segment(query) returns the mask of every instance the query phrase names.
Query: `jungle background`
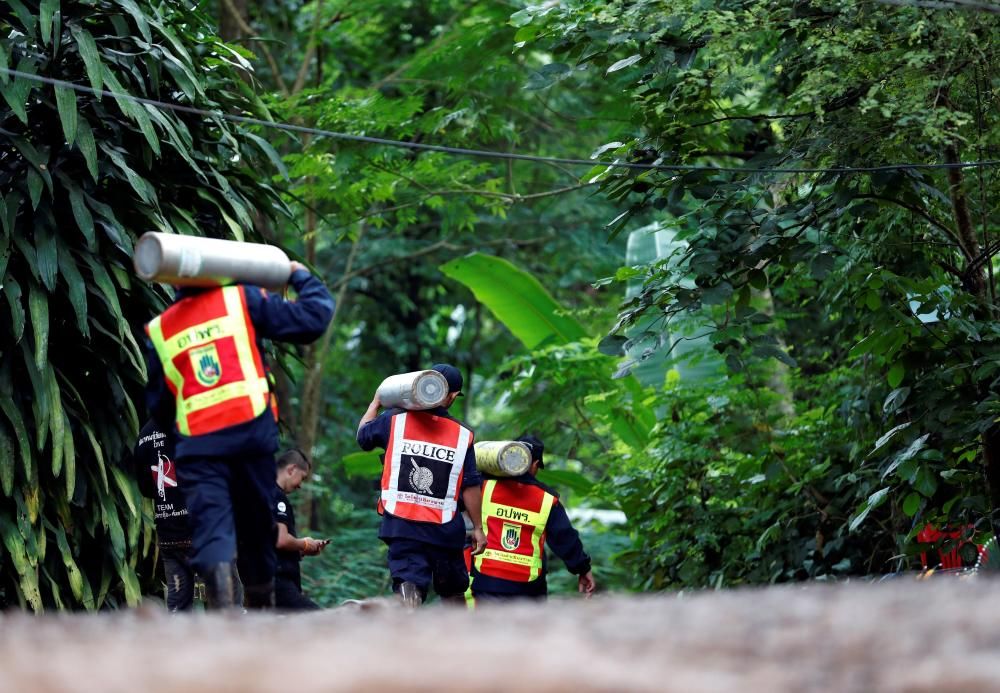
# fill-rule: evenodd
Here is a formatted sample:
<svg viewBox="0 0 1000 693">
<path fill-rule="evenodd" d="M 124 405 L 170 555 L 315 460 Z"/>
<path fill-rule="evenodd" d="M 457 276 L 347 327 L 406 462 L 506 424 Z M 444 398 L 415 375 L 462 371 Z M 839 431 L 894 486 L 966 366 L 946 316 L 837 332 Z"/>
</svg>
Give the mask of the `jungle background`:
<svg viewBox="0 0 1000 693">
<path fill-rule="evenodd" d="M 570 509 L 618 511 L 622 521 L 577 519 L 602 589 L 644 591 L 873 577 L 915 568 L 924 524 L 955 528 L 976 543 L 990 535 L 1000 498 L 1000 331 L 996 322 L 997 164 L 958 166 L 998 158 L 998 7 L 991 2 L 899 0 L 569 0 L 540 2 L 445 0 L 218 0 L 191 5 L 145 0 L 3 0 L 0 4 L 0 410 L 0 594 L 7 607 L 95 609 L 135 604 L 158 589 L 151 512 L 130 475 L 127 456 L 144 416 L 143 325 L 170 300 L 167 289 L 137 280 L 130 267 L 133 242 L 149 230 L 273 242 L 313 267 L 338 299 L 334 321 L 324 338 L 309 348 L 275 353 L 285 444 L 312 452 L 316 475 L 294 498 L 301 533 L 334 540 L 322 557 L 304 561 L 305 591 L 324 604 L 384 593 L 389 586 L 374 508 L 378 458 L 357 451 L 354 430 L 376 386 L 387 375 L 449 360 L 467 374 L 459 412 L 483 441 L 535 432 L 547 443 L 543 479 L 558 488 Z M 415 143 L 595 161 L 591 164 L 486 158 L 356 142 L 223 119 L 222 114 Z M 576 587 L 554 558 L 550 583 L 556 593 Z M 177 111 L 114 94 L 194 107 L 213 116 Z M 91 88 L 82 91 L 10 74 L 7 69 Z M 607 166 L 596 160 L 660 166 L 646 169 Z"/>
</svg>

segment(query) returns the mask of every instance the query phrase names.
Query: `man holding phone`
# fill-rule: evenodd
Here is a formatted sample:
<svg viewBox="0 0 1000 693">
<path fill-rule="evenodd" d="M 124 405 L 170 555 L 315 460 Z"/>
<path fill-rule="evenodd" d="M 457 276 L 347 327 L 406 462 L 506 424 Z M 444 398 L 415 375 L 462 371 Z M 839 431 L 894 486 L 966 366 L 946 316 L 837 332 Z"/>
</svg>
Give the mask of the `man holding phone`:
<svg viewBox="0 0 1000 693">
<path fill-rule="evenodd" d="M 285 453 L 278 459 L 275 495 L 273 509 L 274 519 L 277 526 L 277 569 L 275 581 L 275 607 L 280 610 L 292 611 L 315 610 L 321 608 L 302 592 L 300 566 L 301 556 L 316 556 L 322 551 L 330 541 L 314 539 L 310 537 L 296 538 L 294 511 L 286 494 L 298 489 L 311 473 L 311 462 L 301 450 L 293 449 Z"/>
</svg>

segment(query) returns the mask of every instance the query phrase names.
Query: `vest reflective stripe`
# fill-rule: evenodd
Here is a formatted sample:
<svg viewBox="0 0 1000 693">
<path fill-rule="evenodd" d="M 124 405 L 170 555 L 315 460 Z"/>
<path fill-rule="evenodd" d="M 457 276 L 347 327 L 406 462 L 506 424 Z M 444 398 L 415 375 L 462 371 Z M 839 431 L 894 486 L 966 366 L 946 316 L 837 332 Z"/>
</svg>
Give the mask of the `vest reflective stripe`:
<svg viewBox="0 0 1000 693">
<path fill-rule="evenodd" d="M 473 433 L 453 419 L 418 411 L 400 413 L 392 417 L 385 464 L 382 477 L 380 505 L 384 512 L 408 520 L 441 524 L 447 523 L 456 516 L 466 454 L 473 441 Z"/>
<path fill-rule="evenodd" d="M 267 409 L 270 401 L 270 390 L 256 342 L 256 335 L 247 310 L 242 286 L 232 286 L 203 292 L 177 302 L 148 324 L 147 332 L 160 359 L 168 386 L 175 397 L 177 429 L 183 436 L 202 435 L 253 420 Z"/>
<path fill-rule="evenodd" d="M 464 594 L 464 597 L 467 609 L 471 610 L 475 610 L 475 598 L 472 592 L 472 556 L 473 546 L 466 546 L 463 550 L 463 554 L 466 570 L 469 574 L 469 579 L 467 589 Z"/>
<path fill-rule="evenodd" d="M 539 487 L 511 480 L 487 480 L 484 485 L 482 508 L 483 526 L 487 539 L 487 549 L 480 555 L 475 557 L 476 570 L 485 575 L 520 582 L 529 582 L 541 577 L 544 565 L 543 559 L 545 528 L 556 497 Z"/>
</svg>

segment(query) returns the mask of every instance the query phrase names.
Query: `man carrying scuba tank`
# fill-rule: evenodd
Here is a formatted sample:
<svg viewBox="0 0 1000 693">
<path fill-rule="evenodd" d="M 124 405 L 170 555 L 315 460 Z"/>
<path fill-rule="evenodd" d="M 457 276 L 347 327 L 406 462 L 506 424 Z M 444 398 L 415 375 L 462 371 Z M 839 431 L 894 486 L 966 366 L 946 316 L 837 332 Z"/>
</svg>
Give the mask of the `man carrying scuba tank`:
<svg viewBox="0 0 1000 693">
<path fill-rule="evenodd" d="M 473 520 L 473 535 L 476 554 L 485 548 L 485 539 L 480 524 L 480 476 L 476 468 L 472 431 L 448 413 L 448 409 L 461 394 L 463 379 L 458 369 L 449 364 L 437 364 L 431 368 L 447 380 L 447 394 L 440 405 L 426 410 L 389 409 L 378 415 L 382 403 L 377 392 L 359 423 L 356 442 L 366 451 L 379 447 L 386 450 L 378 509 L 383 516 L 379 537 L 388 545 L 388 561 L 394 590 L 410 608 L 423 604 L 431 585 L 442 600 L 462 604 L 468 584 L 468 573 L 464 562 L 465 527 L 461 512 L 463 503 Z"/>
<path fill-rule="evenodd" d="M 324 285 L 299 263 L 292 262 L 288 283 L 298 294 L 294 302 L 255 286 L 242 284 L 210 288 L 178 287 L 174 303 L 146 326 L 149 339 L 147 404 L 151 412 L 171 410 L 169 418 L 173 420 L 178 481 L 187 502 L 192 532 L 192 565 L 205 580 L 209 608 L 221 609 L 234 607 L 233 562 L 237 558 L 248 608 L 273 607 L 275 565 L 275 527 L 270 509 L 277 470 L 274 455 L 278 447 L 278 427 L 260 341 L 264 339 L 301 344 L 314 341 L 323 334 L 333 314 L 334 301 Z"/>
<path fill-rule="evenodd" d="M 579 591 L 588 598 L 595 592 L 596 584 L 591 569 L 591 561 L 556 492 L 535 478 L 539 469 L 544 467 L 544 444 L 538 437 L 527 435 L 517 439 L 531 450 L 532 462 L 527 472 L 519 476 L 506 478 L 486 476 L 483 484 L 482 523 L 487 542 L 486 550 L 473 559 L 471 590 L 477 604 L 494 600 L 499 601 L 522 598 L 544 599 L 547 595 L 545 545 L 563 560 L 568 570 L 578 576 Z"/>
</svg>

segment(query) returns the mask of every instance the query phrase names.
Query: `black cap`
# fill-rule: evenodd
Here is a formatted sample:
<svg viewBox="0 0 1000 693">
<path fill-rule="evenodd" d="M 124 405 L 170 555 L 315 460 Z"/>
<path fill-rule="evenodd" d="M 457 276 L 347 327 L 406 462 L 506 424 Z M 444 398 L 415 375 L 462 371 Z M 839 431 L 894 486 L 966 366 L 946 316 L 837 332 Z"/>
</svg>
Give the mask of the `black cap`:
<svg viewBox="0 0 1000 693">
<path fill-rule="evenodd" d="M 430 369 L 441 373 L 445 378 L 449 387 L 449 393 L 457 392 L 461 394 L 463 383 L 463 377 L 460 371 L 455 367 L 449 364 L 434 364 Z"/>
<path fill-rule="evenodd" d="M 516 439 L 516 441 L 526 444 L 531 451 L 533 461 L 537 460 L 539 463 L 539 468 L 544 468 L 543 454 L 544 452 L 544 445 L 541 439 L 533 435 L 524 435 Z"/>
</svg>

